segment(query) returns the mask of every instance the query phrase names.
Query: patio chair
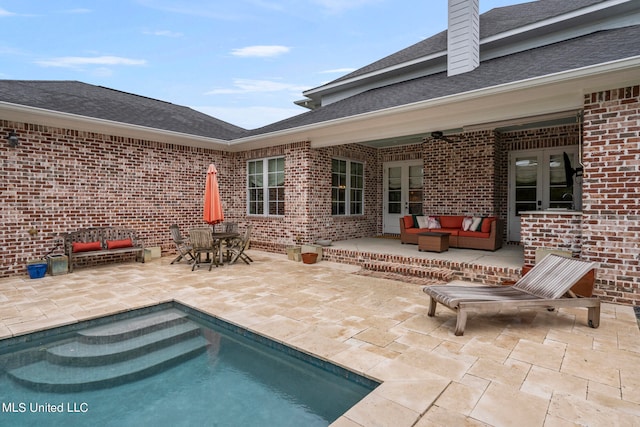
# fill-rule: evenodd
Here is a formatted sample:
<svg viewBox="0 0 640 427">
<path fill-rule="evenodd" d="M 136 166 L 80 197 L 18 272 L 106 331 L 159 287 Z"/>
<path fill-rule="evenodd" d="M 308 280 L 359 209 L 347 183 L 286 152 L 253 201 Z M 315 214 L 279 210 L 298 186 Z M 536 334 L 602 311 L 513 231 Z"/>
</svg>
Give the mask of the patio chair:
<svg viewBox="0 0 640 427">
<path fill-rule="evenodd" d="M 178 255 L 170 264 L 175 264 L 173 263 L 178 262 L 183 258 L 187 259 L 188 263 L 194 262 L 195 258 L 192 252 L 192 248 L 187 239 L 181 235 L 179 228 L 177 224 L 172 224 L 169 228 L 173 239 L 177 249 Z"/>
<path fill-rule="evenodd" d="M 230 240 L 226 248 L 227 252 L 229 255 L 229 264 L 234 264 L 239 258 L 247 264 L 253 261 L 245 252 L 249 244 L 252 227 L 252 225 L 248 225 L 243 235 L 234 239 Z"/>
<path fill-rule="evenodd" d="M 233 222 L 226 222 L 224 223 L 223 224 L 223 232 L 228 233 L 237 233 L 237 228 L 238 230 L 237 223 Z"/>
<path fill-rule="evenodd" d="M 498 311 L 502 309 L 514 309 L 544 307 L 551 310 L 560 307 L 584 307 L 588 309 L 588 325 L 593 328 L 598 328 L 600 319 L 600 300 L 596 298 L 577 298 L 569 292 L 572 286 L 584 276 L 597 267 L 595 263 L 552 255 L 548 255 L 512 286 L 453 285 L 431 286 L 424 287 L 423 291 L 430 296 L 430 304 L 428 315 L 432 318 L 435 314 L 437 302 L 457 312 L 457 321 L 455 331 L 456 336 L 463 335 L 466 324 L 468 312 L 486 313 Z M 569 298 L 564 296 L 569 293 Z"/>
<path fill-rule="evenodd" d="M 218 248 L 219 248 L 218 244 L 214 241 L 211 228 L 196 228 L 190 230 L 189 233 L 195 259 L 192 269 L 193 271 L 202 264 L 209 264 L 209 272 L 213 265 L 218 266 L 217 260 Z M 204 262 L 202 259 L 202 254 L 206 254 L 206 258 Z"/>
</svg>

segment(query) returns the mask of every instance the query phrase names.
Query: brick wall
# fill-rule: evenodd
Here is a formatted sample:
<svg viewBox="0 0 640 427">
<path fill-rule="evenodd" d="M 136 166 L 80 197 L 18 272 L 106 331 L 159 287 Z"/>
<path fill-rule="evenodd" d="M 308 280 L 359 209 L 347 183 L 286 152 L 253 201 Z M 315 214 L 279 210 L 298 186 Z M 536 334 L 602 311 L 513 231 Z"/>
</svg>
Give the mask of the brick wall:
<svg viewBox="0 0 640 427">
<path fill-rule="evenodd" d="M 26 260 L 43 256 L 54 248 L 60 234 L 81 228 L 103 226 L 119 226 L 136 229 L 147 247 L 160 246 L 164 253 L 175 250 L 167 227 L 176 222 L 185 233 L 192 227 L 205 225 L 202 218 L 202 205 L 207 166 L 211 163 L 216 164 L 224 212 L 226 221 L 237 222 L 242 230 L 248 223 L 253 225 L 252 242 L 259 248 L 281 252 L 299 236 L 303 243 L 315 242 L 318 238 L 342 239 L 380 234 L 380 169 L 377 150 L 357 144 L 313 150 L 307 141 L 237 153 L 231 153 L 79 131 L 0 120 L 0 132 L 4 135 L 15 128 L 20 138 L 20 147 L 0 150 L 0 161 L 4 173 L 0 198 L 1 225 L 0 230 L 0 277 L 26 273 Z M 285 161 L 285 215 L 281 217 L 246 216 L 246 164 L 247 160 L 284 155 Z M 334 156 L 365 163 L 365 215 L 351 217 L 331 217 L 331 160 Z M 100 263 L 99 258 L 87 258 L 87 262 Z"/>
<path fill-rule="evenodd" d="M 215 163 L 219 171 L 221 187 L 226 187 L 231 183 L 228 157 L 221 152 L 57 128 L 4 121 L 0 119 L 0 133 L 4 134 L 15 128 L 20 138 L 20 145 L 15 148 L 4 147 L 0 152 L 0 161 L 3 173 L 0 197 L 0 215 L 2 219 L 0 230 L 0 277 L 26 273 L 26 260 L 44 256 L 54 247 L 57 235 L 76 229 L 97 226 L 121 226 L 136 229 L 147 246 L 161 246 L 164 252 L 174 247 L 167 227 L 175 222 L 183 229 L 203 225 L 202 208 L 206 171 L 209 163 Z M 226 209 L 233 199 L 223 194 L 223 205 Z"/>
<path fill-rule="evenodd" d="M 474 215 L 487 216 L 496 214 L 497 188 L 496 163 L 496 140 L 492 132 L 486 131 L 449 136 L 452 142 L 432 139 L 427 139 L 422 145 L 422 151 L 424 159 L 424 212 L 428 214 L 453 215 Z"/>
<path fill-rule="evenodd" d="M 584 159 L 585 165 L 583 191 L 583 257 L 600 263 L 597 281 L 600 296 L 605 300 L 640 305 L 640 180 L 640 85 L 588 94 L 584 98 Z"/>
<path fill-rule="evenodd" d="M 236 185 L 232 195 L 238 208 L 233 211 L 233 218 L 242 224 L 249 223 L 253 225 L 252 247 L 275 252 L 284 252 L 286 247 L 299 243 L 308 244 L 320 239 L 342 240 L 351 238 L 375 235 L 379 233 L 379 189 L 376 183 L 378 170 L 377 150 L 356 144 L 316 149 L 311 148 L 309 142 L 296 143 L 234 154 L 232 161 L 237 169 L 236 180 L 243 185 Z M 281 217 L 246 216 L 246 160 L 256 159 L 276 156 L 285 156 L 285 215 Z M 347 159 L 365 163 L 365 198 L 364 215 L 354 216 L 331 216 L 331 162 L 332 158 Z"/>
<path fill-rule="evenodd" d="M 571 252 L 574 257 L 581 257 L 582 245 L 582 214 L 579 212 L 566 212 L 552 213 L 539 211 L 541 212 L 523 213 L 521 217 L 521 243 L 524 247 L 524 263 L 531 265 L 535 264 L 536 254 L 536 250 L 540 248 Z"/>
</svg>

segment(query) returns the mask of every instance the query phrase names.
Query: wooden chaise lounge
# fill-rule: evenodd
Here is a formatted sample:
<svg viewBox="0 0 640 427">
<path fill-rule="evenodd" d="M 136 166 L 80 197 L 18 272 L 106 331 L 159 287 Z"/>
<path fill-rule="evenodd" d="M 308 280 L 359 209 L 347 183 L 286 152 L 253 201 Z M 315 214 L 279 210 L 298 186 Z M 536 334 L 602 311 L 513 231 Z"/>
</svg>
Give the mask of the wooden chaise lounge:
<svg viewBox="0 0 640 427">
<path fill-rule="evenodd" d="M 514 309 L 544 307 L 550 309 L 561 307 L 584 307 L 588 309 L 588 325 L 593 328 L 598 328 L 600 319 L 600 300 L 596 298 L 581 298 L 570 292 L 571 287 L 592 270 L 596 268 L 598 264 L 554 255 L 548 255 L 512 286 L 453 285 L 427 286 L 422 290 L 431 297 L 428 315 L 432 318 L 435 314 L 437 302 L 457 312 L 457 320 L 455 335 L 459 336 L 463 335 L 466 324 L 468 312 L 476 312 L 481 313 L 494 312 L 504 309 Z"/>
</svg>

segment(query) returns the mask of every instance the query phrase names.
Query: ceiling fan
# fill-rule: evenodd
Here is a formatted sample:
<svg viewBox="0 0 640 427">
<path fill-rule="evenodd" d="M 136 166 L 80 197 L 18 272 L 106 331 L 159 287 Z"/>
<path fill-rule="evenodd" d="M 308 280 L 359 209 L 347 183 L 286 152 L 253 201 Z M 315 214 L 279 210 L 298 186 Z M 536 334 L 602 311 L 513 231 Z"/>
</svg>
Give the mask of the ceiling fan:
<svg viewBox="0 0 640 427">
<path fill-rule="evenodd" d="M 435 132 L 431 132 L 431 137 L 437 140 L 442 140 L 451 143 L 455 142 L 445 136 L 444 135 L 442 131 L 433 131 Z"/>
</svg>

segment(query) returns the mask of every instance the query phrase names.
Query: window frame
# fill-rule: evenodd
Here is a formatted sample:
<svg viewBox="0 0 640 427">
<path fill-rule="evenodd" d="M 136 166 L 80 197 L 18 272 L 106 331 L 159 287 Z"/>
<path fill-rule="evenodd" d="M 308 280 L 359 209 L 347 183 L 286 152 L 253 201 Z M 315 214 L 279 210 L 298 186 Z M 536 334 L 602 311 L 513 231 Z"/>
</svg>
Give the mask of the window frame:
<svg viewBox="0 0 640 427">
<path fill-rule="evenodd" d="M 246 160 L 246 175 L 247 179 L 246 188 L 246 202 L 247 206 L 246 211 L 248 216 L 275 217 L 283 217 L 285 214 L 285 156 L 274 156 L 262 158 Z M 252 176 L 260 176 L 261 186 L 250 187 Z M 262 170 L 258 173 L 251 173 L 252 168 L 251 165 L 261 163 Z M 281 181 L 282 185 L 270 185 L 270 178 L 274 179 L 276 184 L 278 184 L 278 174 L 282 174 Z M 269 169 L 272 160 L 276 161 L 276 170 Z M 270 213 L 272 204 L 275 204 L 275 213 Z M 282 169 L 278 169 L 279 161 L 281 161 Z M 251 212 L 254 205 L 257 211 Z M 252 199 L 254 189 L 256 191 L 255 195 Z M 261 210 L 257 208 L 261 203 Z"/>
<path fill-rule="evenodd" d="M 365 213 L 365 162 L 360 161 L 347 158 L 335 157 L 331 157 L 331 215 L 342 217 L 363 216 Z M 334 197 L 336 190 L 340 193 L 341 185 L 335 186 L 334 175 L 339 174 L 344 176 L 345 185 L 344 192 L 344 200 Z M 334 161 L 340 162 L 344 162 L 345 166 L 345 171 L 343 175 L 341 171 L 334 171 Z M 354 186 L 353 180 L 359 178 L 361 182 L 361 187 Z M 354 200 L 353 194 L 357 191 L 361 192 L 359 200 Z M 354 165 L 358 165 L 362 174 L 357 174 L 358 170 L 354 171 Z M 360 207 L 359 212 L 352 212 L 355 205 Z M 340 212 L 340 205 L 344 206 L 344 212 Z M 340 179 L 337 183 L 340 184 Z"/>
</svg>

